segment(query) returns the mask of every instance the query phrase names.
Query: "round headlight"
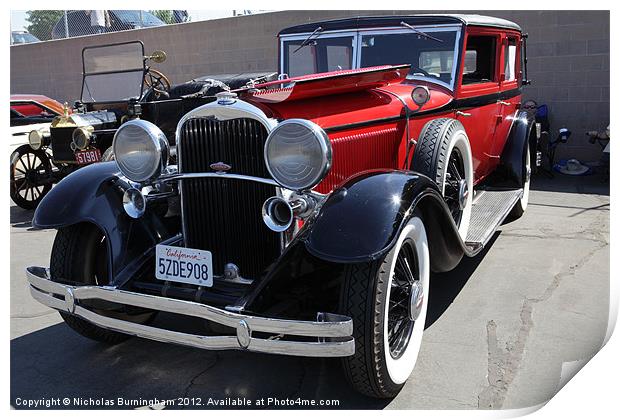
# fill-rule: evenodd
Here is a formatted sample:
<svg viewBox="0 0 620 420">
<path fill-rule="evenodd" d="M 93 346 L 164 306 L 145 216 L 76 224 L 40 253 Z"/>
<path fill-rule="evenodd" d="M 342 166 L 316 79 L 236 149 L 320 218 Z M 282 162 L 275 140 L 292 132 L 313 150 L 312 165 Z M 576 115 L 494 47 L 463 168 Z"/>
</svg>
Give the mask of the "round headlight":
<svg viewBox="0 0 620 420">
<path fill-rule="evenodd" d="M 163 132 L 155 125 L 147 121 L 136 119 L 127 122 L 121 125 L 115 134 L 112 148 L 118 165 L 122 173 L 131 180 L 137 182 L 141 182 L 149 180 L 159 175 L 167 164 L 169 147 L 167 139 Z"/>
<path fill-rule="evenodd" d="M 73 143 L 77 149 L 82 150 L 86 149 L 90 143 L 90 142 L 94 129 L 91 125 L 86 127 L 80 127 L 75 129 L 72 134 L 72 139 Z"/>
<path fill-rule="evenodd" d="M 430 93 L 429 89 L 425 86 L 419 86 L 414 89 L 413 90 L 411 95 L 413 100 L 415 104 L 421 107 L 422 106 L 427 103 L 430 98 Z"/>
<path fill-rule="evenodd" d="M 309 189 L 317 185 L 326 175 L 331 165 L 332 152 L 330 140 L 324 130 L 314 123 L 306 120 L 298 119 L 290 119 L 279 124 L 268 136 L 265 146 L 265 159 L 267 167 L 274 180 L 284 187 L 296 191 Z"/>
<path fill-rule="evenodd" d="M 30 145 L 32 149 L 37 150 L 41 148 L 43 141 L 43 134 L 38 130 L 32 130 L 29 134 L 28 138 L 29 142 Z"/>
</svg>

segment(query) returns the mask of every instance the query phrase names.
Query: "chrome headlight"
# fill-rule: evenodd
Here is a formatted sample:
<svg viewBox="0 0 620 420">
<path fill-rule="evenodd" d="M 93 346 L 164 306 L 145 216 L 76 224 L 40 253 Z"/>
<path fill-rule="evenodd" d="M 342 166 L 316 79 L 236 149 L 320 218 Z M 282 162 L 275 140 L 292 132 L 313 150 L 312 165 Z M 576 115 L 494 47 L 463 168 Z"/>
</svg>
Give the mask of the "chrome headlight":
<svg viewBox="0 0 620 420">
<path fill-rule="evenodd" d="M 269 172 L 276 182 L 288 189 L 296 191 L 307 190 L 317 185 L 327 174 L 331 166 L 332 154 L 331 144 L 325 131 L 315 123 L 301 119 L 289 119 L 277 125 L 267 138 L 265 146 L 265 160 Z"/>
<path fill-rule="evenodd" d="M 37 150 L 41 148 L 43 144 L 43 140 L 44 134 L 39 130 L 32 130 L 29 134 L 28 138 L 29 144 L 33 150 Z"/>
<path fill-rule="evenodd" d="M 113 139 L 113 151 L 118 165 L 122 173 L 129 179 L 136 182 L 143 182 L 154 178 L 161 174 L 167 164 L 169 147 L 167 139 L 163 132 L 155 125 L 147 121 L 136 119 L 127 122 L 120 126 Z"/>
</svg>

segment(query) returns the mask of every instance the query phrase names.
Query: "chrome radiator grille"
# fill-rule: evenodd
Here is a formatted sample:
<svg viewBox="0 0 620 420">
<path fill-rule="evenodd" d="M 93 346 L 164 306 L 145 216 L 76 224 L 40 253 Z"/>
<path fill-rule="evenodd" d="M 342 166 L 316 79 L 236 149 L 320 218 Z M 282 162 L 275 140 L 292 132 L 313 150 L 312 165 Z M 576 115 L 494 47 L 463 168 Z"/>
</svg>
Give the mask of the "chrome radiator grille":
<svg viewBox="0 0 620 420">
<path fill-rule="evenodd" d="M 280 255 L 280 236 L 268 229 L 262 221 L 261 210 L 264 201 L 275 194 L 275 187 L 265 184 L 236 179 L 214 178 L 196 178 L 181 180 L 184 235 L 186 247 L 212 251 L 214 275 L 223 275 L 225 263 L 233 263 L 238 266 L 242 277 L 254 279 Z M 189 119 L 182 127 L 179 143 L 180 173 L 211 172 L 210 164 L 221 162 L 231 166 L 229 173 L 269 178 L 263 156 L 264 143 L 267 137 L 267 131 L 261 123 L 252 119 L 237 119 L 222 121 L 206 118 Z"/>
</svg>

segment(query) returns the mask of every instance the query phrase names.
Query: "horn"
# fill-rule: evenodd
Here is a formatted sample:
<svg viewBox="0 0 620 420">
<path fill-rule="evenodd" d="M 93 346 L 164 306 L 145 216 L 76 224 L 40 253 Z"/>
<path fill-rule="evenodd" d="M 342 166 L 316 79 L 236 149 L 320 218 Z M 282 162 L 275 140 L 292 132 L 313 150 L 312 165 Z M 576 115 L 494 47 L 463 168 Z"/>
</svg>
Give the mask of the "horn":
<svg viewBox="0 0 620 420">
<path fill-rule="evenodd" d="M 291 206 L 287 201 L 280 197 L 271 197 L 264 202 L 262 209 L 262 215 L 264 223 L 272 230 L 276 232 L 282 232 L 287 230 L 292 225 L 294 218 L 293 208 Z"/>
</svg>

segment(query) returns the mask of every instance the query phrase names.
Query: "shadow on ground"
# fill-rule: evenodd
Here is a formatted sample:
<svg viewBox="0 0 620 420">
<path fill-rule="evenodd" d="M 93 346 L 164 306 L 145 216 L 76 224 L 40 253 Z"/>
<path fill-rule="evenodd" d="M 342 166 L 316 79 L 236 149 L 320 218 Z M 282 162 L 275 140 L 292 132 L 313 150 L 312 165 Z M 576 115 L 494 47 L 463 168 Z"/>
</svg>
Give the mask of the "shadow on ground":
<svg viewBox="0 0 620 420">
<path fill-rule="evenodd" d="M 581 176 L 575 176 L 554 172 L 550 174 L 547 172 L 542 171 L 532 177 L 531 190 L 561 192 L 587 194 L 593 194 L 610 196 L 610 187 L 609 180 L 606 180 L 603 174 L 595 173 L 591 175 Z"/>
<path fill-rule="evenodd" d="M 24 229 L 32 228 L 31 222 L 34 215 L 34 210 L 26 210 L 21 208 L 16 205 L 10 205 L 10 223 L 11 227 L 18 228 L 26 228 Z"/>
</svg>

